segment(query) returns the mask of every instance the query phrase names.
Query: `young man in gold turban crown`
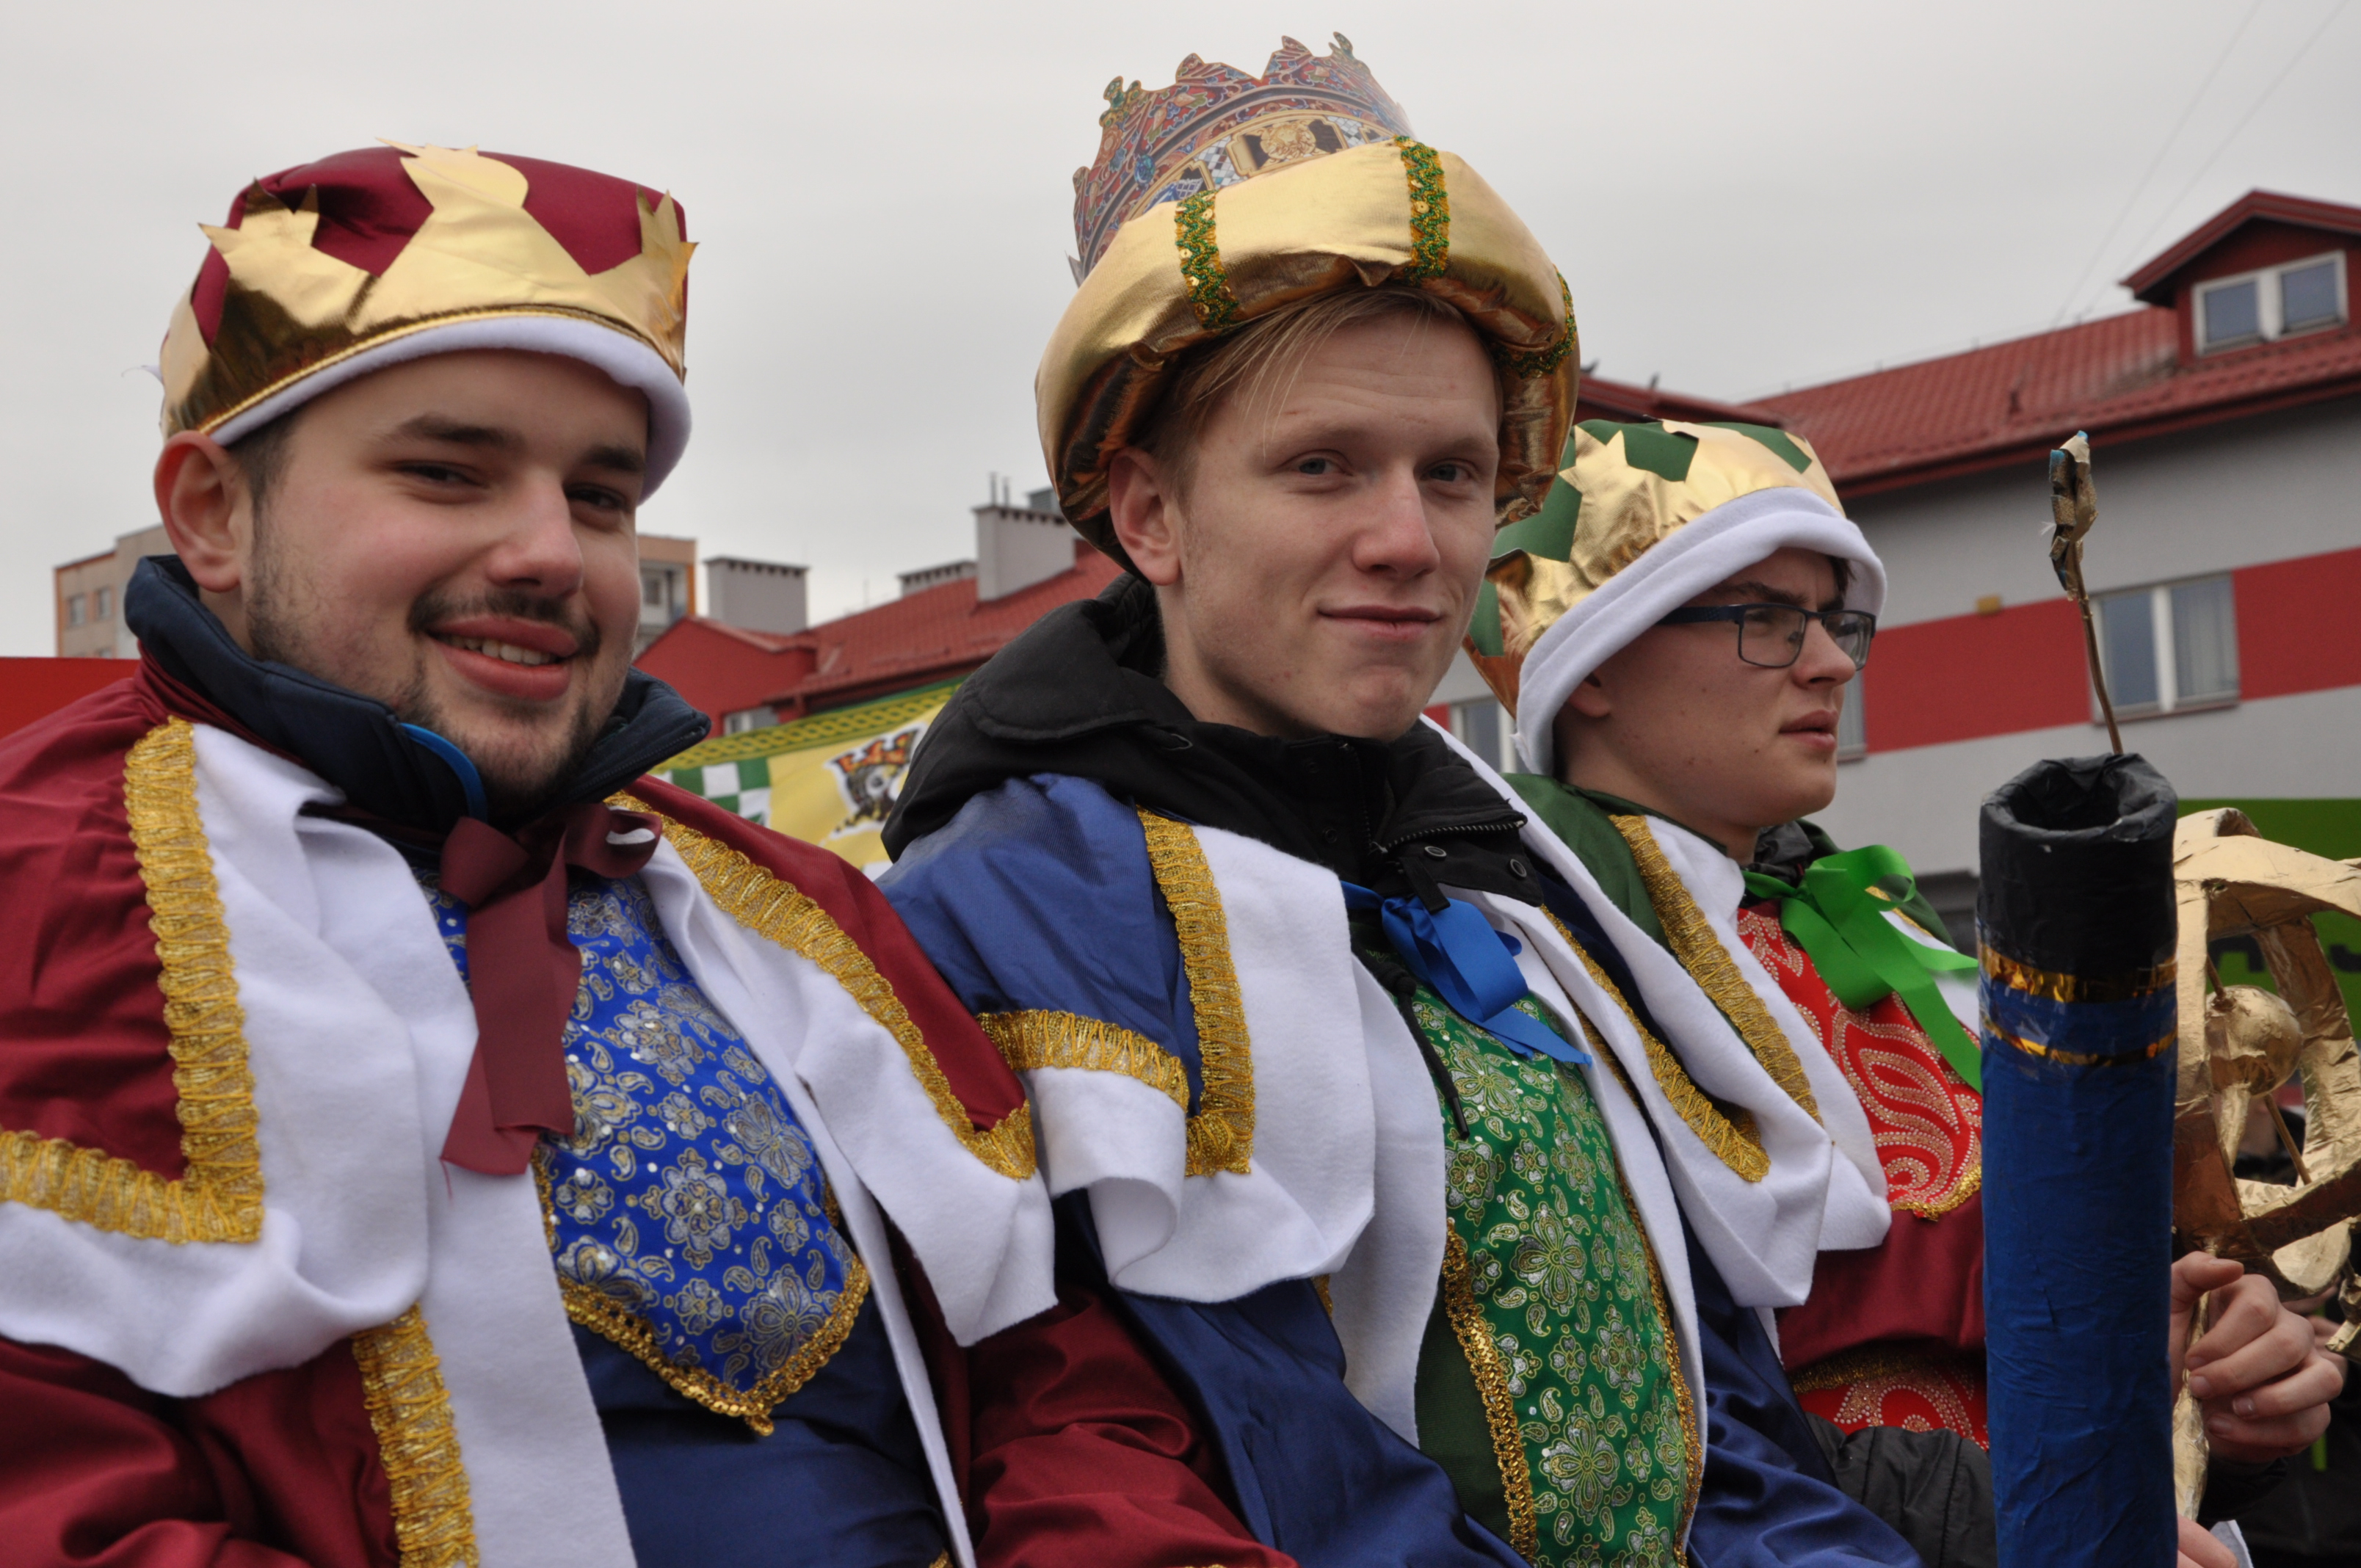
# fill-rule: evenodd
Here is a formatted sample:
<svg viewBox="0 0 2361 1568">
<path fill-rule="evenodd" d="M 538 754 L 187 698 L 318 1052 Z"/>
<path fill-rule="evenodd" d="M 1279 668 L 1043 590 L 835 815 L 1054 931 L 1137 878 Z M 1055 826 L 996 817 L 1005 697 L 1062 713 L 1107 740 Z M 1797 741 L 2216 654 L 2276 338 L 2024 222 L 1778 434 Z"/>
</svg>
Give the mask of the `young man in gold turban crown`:
<svg viewBox="0 0 2361 1568">
<path fill-rule="evenodd" d="M 592 170 L 472 149 L 388 146 L 338 155 L 257 181 L 236 199 L 163 345 L 164 438 L 153 490 L 177 554 L 142 562 L 125 601 L 143 654 L 128 678 L 0 744 L 9 963 L 0 991 L 0 1558 L 18 1565 L 594 1568 L 793 1561 L 880 1567 L 972 1561 L 918 1334 L 975 1339 L 1047 1307 L 1051 1222 L 1017 1082 L 866 881 L 843 864 L 642 775 L 704 734 L 703 718 L 630 664 L 639 604 L 636 513 L 681 458 L 690 426 L 683 363 L 687 242 L 673 199 Z M 935 1285 L 914 1310 L 896 1251 Z"/>
<path fill-rule="evenodd" d="M 1037 382 L 1040 439 L 1067 518 L 1129 572 L 1098 599 L 1054 612 L 967 682 L 922 746 L 886 834 L 898 862 L 881 885 L 1026 1082 L 1059 1221 L 1060 1308 L 976 1347 L 961 1379 L 971 1514 L 987 1563 L 1118 1564 L 1910 1563 L 1902 1541 L 1782 1448 L 1802 1428 L 1766 1340 L 1690 1246 L 1644 1102 L 1663 1053 L 1621 961 L 1522 838 L 1523 815 L 1419 716 L 1469 620 L 1497 526 L 1540 503 L 1574 407 L 1576 334 L 1565 284 L 1518 216 L 1466 162 L 1422 143 L 1343 39 L 1324 57 L 1288 41 L 1259 78 L 1189 57 L 1165 92 L 1112 84 L 1098 162 L 1077 175 L 1078 292 L 1053 333 Z M 1763 1096 L 1772 1137 L 1803 1158 L 1819 1130 Z M 1127 1346 L 1165 1371 L 1154 1385 L 1123 1375 Z"/>
</svg>

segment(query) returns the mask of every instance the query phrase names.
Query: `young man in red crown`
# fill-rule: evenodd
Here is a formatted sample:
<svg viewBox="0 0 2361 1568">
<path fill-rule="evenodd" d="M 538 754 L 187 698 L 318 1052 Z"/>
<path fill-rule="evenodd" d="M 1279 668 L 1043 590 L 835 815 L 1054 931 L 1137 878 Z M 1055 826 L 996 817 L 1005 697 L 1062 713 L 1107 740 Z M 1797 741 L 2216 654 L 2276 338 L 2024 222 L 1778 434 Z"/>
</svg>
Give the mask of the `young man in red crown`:
<svg viewBox="0 0 2361 1568">
<path fill-rule="evenodd" d="M 143 562 L 126 598 L 144 654 L 132 676 L 0 745 L 7 963 L 0 992 L 0 1531 L 9 1564 L 611 1565 L 766 1561 L 903 1565 L 972 1561 L 914 1322 L 968 1342 L 1048 1306 L 1050 1224 L 1020 1085 L 862 876 L 642 775 L 707 728 L 673 693 L 629 666 L 639 599 L 634 514 L 680 458 L 689 431 L 681 356 L 687 246 L 675 203 L 621 180 L 530 159 L 391 146 L 340 155 L 260 181 L 240 196 L 170 323 L 157 501 L 178 554 Z M 914 1302 L 897 1256 L 934 1283 Z"/>
</svg>

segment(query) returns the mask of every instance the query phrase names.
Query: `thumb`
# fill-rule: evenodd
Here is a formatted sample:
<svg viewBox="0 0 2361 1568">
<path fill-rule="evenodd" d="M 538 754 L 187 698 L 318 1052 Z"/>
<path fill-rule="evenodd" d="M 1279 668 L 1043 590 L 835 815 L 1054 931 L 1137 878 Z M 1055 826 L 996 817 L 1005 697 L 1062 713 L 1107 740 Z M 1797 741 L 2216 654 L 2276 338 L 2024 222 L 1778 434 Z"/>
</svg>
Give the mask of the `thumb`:
<svg viewBox="0 0 2361 1568">
<path fill-rule="evenodd" d="M 2171 1269 L 2169 1334 L 2173 1386 L 2177 1397 L 2180 1385 L 2183 1363 L 2197 1310 L 2207 1292 L 2230 1285 L 2244 1275 L 2243 1265 L 2194 1251 L 2176 1261 Z"/>
</svg>

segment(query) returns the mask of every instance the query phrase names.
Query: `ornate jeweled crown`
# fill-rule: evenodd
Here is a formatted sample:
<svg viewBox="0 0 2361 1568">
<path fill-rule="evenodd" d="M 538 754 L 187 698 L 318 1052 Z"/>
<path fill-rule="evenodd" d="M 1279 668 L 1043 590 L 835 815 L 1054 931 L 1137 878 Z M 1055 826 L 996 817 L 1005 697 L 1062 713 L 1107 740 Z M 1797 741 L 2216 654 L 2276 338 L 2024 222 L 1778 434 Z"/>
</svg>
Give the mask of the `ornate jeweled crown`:
<svg viewBox="0 0 2361 1568">
<path fill-rule="evenodd" d="M 1094 268 L 1120 224 L 1159 203 L 1178 201 L 1307 159 L 1411 134 L 1407 116 L 1376 81 L 1340 32 L 1329 55 L 1319 58 L 1292 38 L 1285 38 L 1259 79 L 1191 53 L 1177 66 L 1173 86 L 1152 93 L 1118 76 L 1104 89 L 1109 106 L 1100 118 L 1102 143 L 1095 163 L 1076 172 L 1074 217 L 1081 273 Z"/>
<path fill-rule="evenodd" d="M 164 434 L 196 429 L 227 440 L 366 366 L 436 350 L 419 339 L 441 332 L 436 346 L 530 347 L 586 357 L 664 406 L 679 400 L 677 440 L 686 441 L 684 365 L 686 276 L 692 249 L 673 198 L 603 174 L 536 159 L 392 143 L 323 159 L 256 181 L 235 202 L 225 226 L 203 228 L 212 247 L 192 289 L 176 304 L 161 355 Z M 666 445 L 670 409 L 658 405 L 657 446 Z"/>
</svg>

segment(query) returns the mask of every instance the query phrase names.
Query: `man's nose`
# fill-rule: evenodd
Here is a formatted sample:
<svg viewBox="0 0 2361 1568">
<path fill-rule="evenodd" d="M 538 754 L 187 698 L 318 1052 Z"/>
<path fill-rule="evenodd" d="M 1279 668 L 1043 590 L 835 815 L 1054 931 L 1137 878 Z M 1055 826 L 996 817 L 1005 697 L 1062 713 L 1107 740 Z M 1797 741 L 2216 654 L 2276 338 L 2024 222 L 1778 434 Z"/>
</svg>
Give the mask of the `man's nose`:
<svg viewBox="0 0 2361 1568">
<path fill-rule="evenodd" d="M 1829 682 L 1840 684 L 1850 681 L 1858 670 L 1852 659 L 1836 641 L 1824 621 L 1812 618 L 1806 621 L 1804 646 L 1795 666 L 1795 678 L 1803 684 L 1815 685 Z"/>
<path fill-rule="evenodd" d="M 581 584 L 585 565 L 575 526 L 572 504 L 561 477 L 537 474 L 518 486 L 503 521 L 503 532 L 486 562 L 488 574 L 498 586 L 533 590 L 550 595 L 568 594 Z"/>
<path fill-rule="evenodd" d="M 1384 474 L 1368 493 L 1368 509 L 1356 543 L 1356 563 L 1364 569 L 1412 576 L 1434 570 L 1442 561 L 1417 475 L 1406 467 Z"/>
</svg>

